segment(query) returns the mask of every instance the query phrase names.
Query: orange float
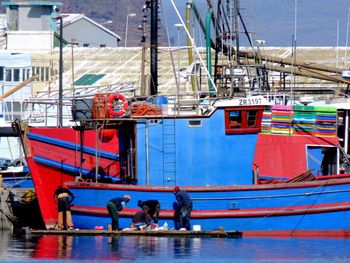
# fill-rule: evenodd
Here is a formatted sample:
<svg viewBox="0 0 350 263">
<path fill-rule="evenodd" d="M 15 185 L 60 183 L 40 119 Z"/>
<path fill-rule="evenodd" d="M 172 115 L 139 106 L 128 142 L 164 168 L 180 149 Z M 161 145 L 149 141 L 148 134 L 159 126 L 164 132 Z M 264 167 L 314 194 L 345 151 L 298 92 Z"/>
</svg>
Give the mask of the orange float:
<svg viewBox="0 0 350 263">
<path fill-rule="evenodd" d="M 108 107 L 107 105 L 108 113 L 109 117 L 119 117 L 125 114 L 128 107 L 128 102 L 124 96 L 120 94 L 113 94 L 108 97 Z M 119 110 L 115 110 L 114 107 L 115 105 L 119 103 L 119 101 L 121 101 L 123 105 L 122 106 Z"/>
</svg>

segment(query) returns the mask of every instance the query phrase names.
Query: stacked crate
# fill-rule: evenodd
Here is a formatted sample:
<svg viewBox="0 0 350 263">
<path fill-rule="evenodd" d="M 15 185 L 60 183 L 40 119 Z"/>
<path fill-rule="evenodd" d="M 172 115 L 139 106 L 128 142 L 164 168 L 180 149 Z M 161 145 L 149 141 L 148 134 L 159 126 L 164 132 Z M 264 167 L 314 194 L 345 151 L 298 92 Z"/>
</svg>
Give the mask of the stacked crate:
<svg viewBox="0 0 350 263">
<path fill-rule="evenodd" d="M 316 133 L 316 116 L 315 107 L 313 106 L 309 106 L 295 105 L 294 108 L 294 132 L 295 134 L 304 135 L 315 135 Z"/>
<path fill-rule="evenodd" d="M 265 109 L 263 113 L 261 127 L 261 132 L 264 133 L 271 133 L 271 109 Z"/>
<path fill-rule="evenodd" d="M 337 130 L 336 126 L 337 120 L 337 111 L 336 107 L 322 106 L 317 106 L 316 108 L 315 106 L 316 116 L 316 124 L 315 128 L 316 136 L 327 137 L 333 137 L 337 136 Z"/>
<path fill-rule="evenodd" d="M 273 105 L 272 107 L 271 120 L 271 133 L 274 134 L 278 134 L 289 135 L 293 134 L 293 115 L 294 117 L 293 107 L 288 105 Z"/>
</svg>

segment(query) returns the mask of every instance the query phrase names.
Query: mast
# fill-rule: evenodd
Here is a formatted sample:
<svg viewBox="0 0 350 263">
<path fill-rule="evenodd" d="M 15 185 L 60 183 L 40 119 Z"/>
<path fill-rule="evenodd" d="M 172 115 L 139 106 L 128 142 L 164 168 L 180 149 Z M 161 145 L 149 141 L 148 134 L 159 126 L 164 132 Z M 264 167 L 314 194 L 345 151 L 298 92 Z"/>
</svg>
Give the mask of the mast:
<svg viewBox="0 0 350 263">
<path fill-rule="evenodd" d="M 142 47 L 141 69 L 141 96 L 145 96 L 146 95 L 146 91 L 145 72 L 145 68 L 146 50 L 146 43 L 147 29 L 146 25 L 147 21 L 147 7 L 146 5 L 143 9 L 142 29 L 141 43 Z"/>
<path fill-rule="evenodd" d="M 157 88 L 158 88 L 158 57 L 158 0 L 151 0 L 151 44 L 150 50 L 151 66 L 151 95 L 156 95 L 158 92 Z"/>
</svg>

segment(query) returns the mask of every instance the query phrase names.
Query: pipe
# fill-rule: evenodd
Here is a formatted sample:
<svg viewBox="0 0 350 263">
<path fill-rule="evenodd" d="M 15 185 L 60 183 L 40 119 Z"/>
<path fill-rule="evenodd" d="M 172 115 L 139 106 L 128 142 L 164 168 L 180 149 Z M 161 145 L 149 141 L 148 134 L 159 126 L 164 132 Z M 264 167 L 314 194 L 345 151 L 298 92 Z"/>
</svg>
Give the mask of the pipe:
<svg viewBox="0 0 350 263">
<path fill-rule="evenodd" d="M 211 23 L 212 11 L 213 10 L 209 9 L 206 16 L 206 47 L 207 63 L 207 67 L 209 75 L 210 76 L 208 81 L 209 87 L 210 97 L 212 97 L 215 95 L 215 91 L 213 88 L 212 82 L 211 82 L 210 78 L 212 75 L 212 66 L 211 42 L 211 34 L 210 27 Z"/>
<path fill-rule="evenodd" d="M 59 127 L 63 127 L 63 69 L 64 71 L 63 64 L 63 19 L 61 15 L 59 16 L 60 24 L 60 31 L 59 38 L 60 36 L 59 47 L 59 95 L 59 115 Z"/>
<path fill-rule="evenodd" d="M 145 127 L 145 140 L 146 160 L 146 185 L 150 185 L 150 178 L 149 155 L 149 120 L 146 120 Z"/>
<path fill-rule="evenodd" d="M 192 2 L 191 0 L 187 2 L 186 9 L 186 27 L 189 33 L 190 31 L 190 16 L 192 4 Z M 194 60 L 193 57 L 193 55 L 192 48 L 188 48 L 188 55 L 189 65 L 192 65 Z M 195 78 L 196 77 L 191 74 L 191 81 L 192 91 L 194 92 L 197 90 L 196 85 Z M 187 44 L 188 46 L 192 46 L 191 38 L 188 35 L 187 37 Z"/>
</svg>

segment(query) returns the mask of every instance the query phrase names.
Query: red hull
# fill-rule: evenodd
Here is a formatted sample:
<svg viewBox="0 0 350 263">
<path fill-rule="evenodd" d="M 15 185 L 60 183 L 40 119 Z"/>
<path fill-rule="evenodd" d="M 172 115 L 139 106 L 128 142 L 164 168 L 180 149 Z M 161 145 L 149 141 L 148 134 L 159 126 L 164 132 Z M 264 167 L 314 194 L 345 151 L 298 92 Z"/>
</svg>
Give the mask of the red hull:
<svg viewBox="0 0 350 263">
<path fill-rule="evenodd" d="M 58 186 L 70 181 L 75 181 L 76 177 L 70 173 L 54 167 L 43 164 L 34 160 L 38 156 L 49 159 L 54 162 L 73 167 L 79 168 L 80 160 L 80 151 L 75 149 L 69 149 L 48 142 L 31 139 L 29 144 L 31 155 L 27 156 L 27 160 L 31 173 L 43 219 L 47 228 L 51 228 L 55 226 L 57 219 L 57 212 L 56 205 L 53 199 L 55 190 Z M 69 128 L 47 128 L 41 129 L 35 128 L 35 135 L 43 136 L 44 139 L 48 138 L 60 141 L 61 140 L 71 143 L 79 147 L 80 143 L 79 131 Z M 117 137 L 114 130 L 114 134 L 108 138 L 100 137 L 98 139 L 100 150 L 105 152 L 118 153 L 118 146 Z M 99 166 L 103 168 L 108 174 L 118 177 L 120 169 L 118 161 L 101 158 L 99 160 Z M 88 154 L 84 152 L 83 157 L 84 161 L 82 167 L 85 171 L 95 170 L 96 165 L 93 153 Z M 94 131 L 84 131 L 84 147 L 89 147 L 94 148 L 96 141 L 96 137 Z"/>
</svg>

